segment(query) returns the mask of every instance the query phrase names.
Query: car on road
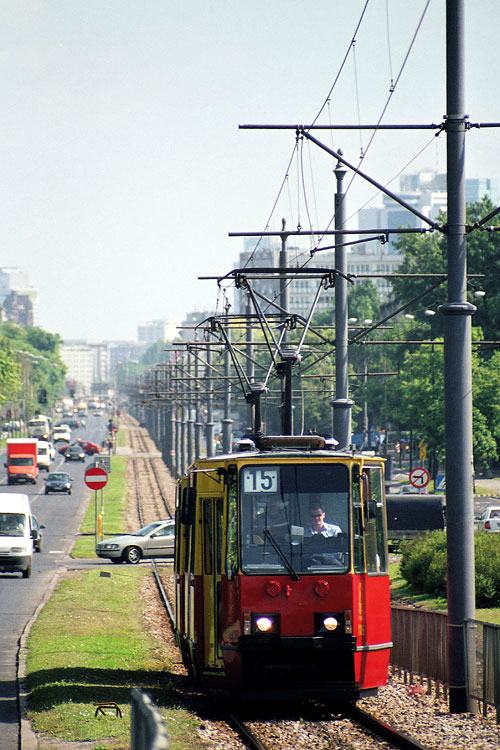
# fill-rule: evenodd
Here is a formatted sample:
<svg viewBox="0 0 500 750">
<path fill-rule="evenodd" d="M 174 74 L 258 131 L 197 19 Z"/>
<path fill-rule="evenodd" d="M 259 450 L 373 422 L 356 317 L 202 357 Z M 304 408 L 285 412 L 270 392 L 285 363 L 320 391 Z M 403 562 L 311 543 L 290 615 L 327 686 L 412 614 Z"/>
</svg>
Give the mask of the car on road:
<svg viewBox="0 0 500 750">
<path fill-rule="evenodd" d="M 114 563 L 125 563 L 138 564 L 142 558 L 147 559 L 173 556 L 175 543 L 175 521 L 171 519 L 151 523 L 132 534 L 125 534 L 102 540 L 96 546 L 96 554 L 100 557 L 109 559 Z"/>
<path fill-rule="evenodd" d="M 45 526 L 40 524 L 36 516 L 32 515 L 31 518 L 31 534 L 33 542 L 33 548 L 35 552 L 41 552 L 42 548 L 43 534 L 43 530 Z"/>
<path fill-rule="evenodd" d="M 54 428 L 53 433 L 52 439 L 54 444 L 59 441 L 65 441 L 69 443 L 71 439 L 71 432 L 69 426 L 61 427 L 63 426 Z"/>
<path fill-rule="evenodd" d="M 64 455 L 65 461 L 80 461 L 84 462 L 86 457 L 84 450 L 77 444 L 69 445 L 65 451 L 64 450 Z"/>
<path fill-rule="evenodd" d="M 478 521 L 477 527 L 479 531 L 485 530 L 484 531 L 492 533 L 500 533 L 500 506 L 488 506 L 483 512 Z"/>
<path fill-rule="evenodd" d="M 78 439 L 78 443 L 87 455 L 93 455 L 100 452 L 100 446 L 92 442 Z"/>
<path fill-rule="evenodd" d="M 68 494 L 72 494 L 72 485 L 73 481 L 69 474 L 62 471 L 49 473 L 45 481 L 46 482 L 45 489 L 45 494 L 49 494 L 52 492 L 63 492 Z"/>
</svg>

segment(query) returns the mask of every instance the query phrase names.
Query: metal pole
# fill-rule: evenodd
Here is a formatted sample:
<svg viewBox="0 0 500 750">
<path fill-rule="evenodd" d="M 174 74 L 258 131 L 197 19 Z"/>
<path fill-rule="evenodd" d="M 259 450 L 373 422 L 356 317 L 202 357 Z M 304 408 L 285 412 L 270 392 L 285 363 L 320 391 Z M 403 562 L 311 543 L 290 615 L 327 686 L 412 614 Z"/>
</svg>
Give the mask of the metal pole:
<svg viewBox="0 0 500 750">
<path fill-rule="evenodd" d="M 196 392 L 195 399 L 195 448 L 194 446 L 195 459 L 199 459 L 201 455 L 202 437 L 203 426 L 201 418 L 200 384 L 198 378 L 198 359 L 195 355 L 194 366 L 194 379 Z"/>
<path fill-rule="evenodd" d="M 207 421 L 205 426 L 206 446 L 206 456 L 214 456 L 214 433 L 213 410 L 212 380 L 211 361 L 211 349 L 210 345 L 207 349 L 207 355 L 206 359 L 207 365 L 206 369 L 207 385 Z"/>
<path fill-rule="evenodd" d="M 474 701 L 467 696 L 466 677 L 465 619 L 475 617 L 473 496 L 472 483 L 472 386 L 471 363 L 471 316 L 476 308 L 466 300 L 465 143 L 467 124 L 464 103 L 464 0 L 446 0 L 447 132 L 448 248 L 448 302 L 439 308 L 444 317 L 444 383 L 446 458 L 448 621 L 449 708 L 454 714 L 474 710 Z"/>
<path fill-rule="evenodd" d="M 229 347 L 226 345 L 224 356 L 224 374 L 227 379 L 224 395 L 224 417 L 222 421 L 223 431 L 223 443 L 222 447 L 225 454 L 231 452 L 231 441 L 233 420 L 230 417 L 231 387 L 229 378 L 230 374 L 230 356 Z M 229 342 L 231 335 L 231 331 L 228 324 L 226 331 L 226 335 Z M 228 314 L 228 307 L 226 307 L 226 314 Z"/>
<path fill-rule="evenodd" d="M 344 234 L 337 234 L 336 238 L 335 253 L 335 267 L 340 273 L 335 280 L 335 397 L 331 403 L 333 410 L 333 435 L 338 441 L 341 448 L 349 447 L 351 440 L 351 410 L 354 403 L 348 396 L 348 336 L 347 271 L 347 248 Z M 345 222 L 345 195 L 343 191 L 343 181 L 346 171 L 338 160 L 335 171 L 337 191 L 335 195 L 335 229 L 343 230 Z M 338 154 L 343 154 L 339 148 Z"/>
<path fill-rule="evenodd" d="M 253 360 L 254 348 L 252 344 L 253 342 L 253 328 L 250 320 L 251 308 L 251 302 L 249 294 L 247 297 L 246 312 L 247 317 L 246 338 L 247 342 L 246 349 L 247 358 L 246 365 L 246 373 L 249 383 L 254 383 L 255 369 Z M 247 426 L 251 429 L 253 425 L 253 414 L 252 405 L 249 401 L 247 409 Z"/>
<path fill-rule="evenodd" d="M 287 357 L 283 359 L 285 363 L 282 382 L 282 434 L 287 435 L 292 435 L 292 371 L 294 360 Z M 283 325 L 286 326 L 286 321 L 289 305 L 288 281 L 284 274 L 280 281 L 280 306 L 283 311 Z M 284 218 L 282 220 L 281 248 L 279 258 L 279 266 L 281 270 L 287 268 L 287 233 L 285 232 L 286 222 Z M 282 340 L 283 346 L 286 346 L 288 338 L 286 328 Z"/>
<path fill-rule="evenodd" d="M 187 461 L 188 465 L 191 465 L 193 458 L 193 431 L 194 426 L 193 411 L 193 400 L 192 395 L 187 395 L 187 408 L 188 412 L 187 419 Z M 192 354 L 189 348 L 187 351 L 187 364 L 188 386 L 188 392 L 192 394 L 191 387 L 192 382 L 191 377 L 191 372 L 192 368 L 191 366 Z"/>
</svg>

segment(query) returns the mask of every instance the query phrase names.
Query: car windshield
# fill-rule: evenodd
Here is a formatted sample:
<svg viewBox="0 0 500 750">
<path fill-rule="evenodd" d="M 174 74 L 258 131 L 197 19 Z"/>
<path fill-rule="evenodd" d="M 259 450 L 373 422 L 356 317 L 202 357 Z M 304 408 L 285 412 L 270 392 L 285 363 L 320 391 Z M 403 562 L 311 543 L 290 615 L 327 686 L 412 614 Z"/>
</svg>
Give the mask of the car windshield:
<svg viewBox="0 0 500 750">
<path fill-rule="evenodd" d="M 26 518 L 24 514 L 18 513 L 2 513 L 0 516 L 0 536 L 7 536 L 22 537 L 24 533 Z"/>
<path fill-rule="evenodd" d="M 349 558 L 347 536 L 349 527 L 348 504 L 349 471 L 343 463 L 318 464 L 283 464 L 246 466 L 242 469 L 240 485 L 242 557 L 242 568 L 244 572 L 266 574 L 291 572 L 298 573 L 331 570 L 335 572 L 343 572 L 349 568 Z"/>
<path fill-rule="evenodd" d="M 60 481 L 69 481 L 69 475 L 65 473 L 51 473 L 47 476 L 49 480 Z"/>
<path fill-rule="evenodd" d="M 145 536 L 155 529 L 156 528 L 161 525 L 161 522 L 155 522 L 146 526 L 135 532 L 134 532 L 133 536 L 141 536 L 141 537 Z"/>
</svg>

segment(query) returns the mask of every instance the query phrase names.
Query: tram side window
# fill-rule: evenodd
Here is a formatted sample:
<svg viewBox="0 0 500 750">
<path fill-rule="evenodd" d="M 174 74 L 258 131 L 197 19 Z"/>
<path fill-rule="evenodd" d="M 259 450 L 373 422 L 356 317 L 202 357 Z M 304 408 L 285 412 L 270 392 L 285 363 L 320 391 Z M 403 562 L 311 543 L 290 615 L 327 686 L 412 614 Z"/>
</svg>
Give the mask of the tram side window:
<svg viewBox="0 0 500 750">
<path fill-rule="evenodd" d="M 352 469 L 352 492 L 353 514 L 354 551 L 354 570 L 357 572 L 364 572 L 364 556 L 363 533 L 362 501 L 361 498 L 361 480 L 359 466 L 355 464 Z"/>
<path fill-rule="evenodd" d="M 228 472 L 228 489 L 227 536 L 226 559 L 226 572 L 229 579 L 238 572 L 238 526 L 237 503 L 237 483 L 236 472 Z"/>
<path fill-rule="evenodd" d="M 206 500 L 203 505 L 204 525 L 204 573 L 208 575 L 212 575 L 213 544 L 212 506 L 212 502 Z"/>
<path fill-rule="evenodd" d="M 372 467 L 365 470 L 368 480 L 368 496 L 367 511 L 365 521 L 365 534 L 366 568 L 368 573 L 379 573 L 387 571 L 386 543 L 384 521 L 383 488 L 383 475 L 381 467 Z"/>
</svg>

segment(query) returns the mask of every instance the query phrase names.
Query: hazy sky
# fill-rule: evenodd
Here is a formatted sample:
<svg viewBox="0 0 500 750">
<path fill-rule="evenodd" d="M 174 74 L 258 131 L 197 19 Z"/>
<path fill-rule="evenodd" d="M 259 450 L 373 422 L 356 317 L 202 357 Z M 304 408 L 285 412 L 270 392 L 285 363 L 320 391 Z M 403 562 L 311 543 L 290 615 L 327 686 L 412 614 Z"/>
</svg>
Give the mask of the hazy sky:
<svg viewBox="0 0 500 750">
<path fill-rule="evenodd" d="M 0 5 L 2 44 L 0 50 L 1 107 L 0 130 L 1 171 L 0 265 L 24 267 L 39 293 L 41 326 L 66 338 L 135 339 L 137 321 L 162 318 L 181 319 L 191 310 L 216 309 L 216 282 L 199 281 L 197 276 L 227 273 L 236 263 L 243 240 L 228 237 L 228 232 L 264 230 L 296 143 L 294 131 L 238 131 L 241 123 L 310 123 L 323 107 L 354 33 L 366 0 L 106 0 L 4 0 Z M 427 0 L 370 0 L 352 51 L 320 117 L 319 123 L 376 123 L 387 101 L 391 79 L 396 82 Z M 441 122 L 445 111 L 445 0 L 432 0 L 382 122 Z M 384 183 L 402 170 L 445 169 L 445 139 L 430 132 L 378 133 L 369 146 L 370 133 L 320 131 L 315 135 L 356 164 L 362 147 L 366 154 L 362 169 Z M 500 121 L 500 86 L 497 57 L 500 20 L 499 0 L 466 0 L 466 110 L 473 122 Z M 277 231 L 284 216 L 288 227 L 325 228 L 332 218 L 335 164 L 326 153 L 305 143 L 291 169 L 269 225 Z M 499 131 L 471 129 L 467 144 L 467 176 L 500 177 Z M 357 228 L 356 211 L 374 196 L 374 190 L 356 179 L 348 191 L 349 228 Z"/>
</svg>

